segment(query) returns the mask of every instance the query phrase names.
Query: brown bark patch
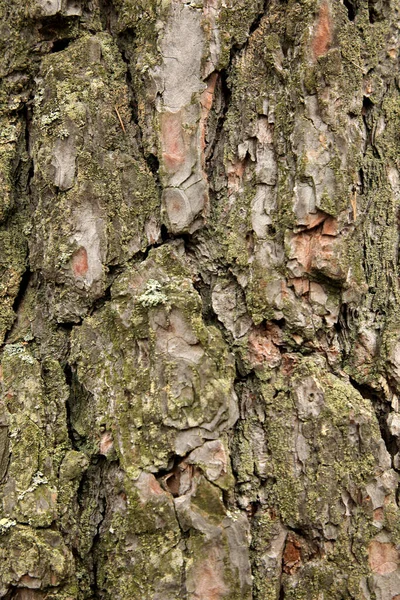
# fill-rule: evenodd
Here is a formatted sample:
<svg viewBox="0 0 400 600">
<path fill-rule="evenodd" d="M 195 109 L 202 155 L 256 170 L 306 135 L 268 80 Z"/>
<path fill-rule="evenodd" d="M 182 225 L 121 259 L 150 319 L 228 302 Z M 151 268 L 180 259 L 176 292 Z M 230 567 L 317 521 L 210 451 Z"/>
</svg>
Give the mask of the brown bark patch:
<svg viewBox="0 0 400 600">
<path fill-rule="evenodd" d="M 315 58 L 325 55 L 329 49 L 332 41 L 332 24 L 328 2 L 323 2 L 320 7 L 319 14 L 315 26 L 315 30 L 312 48 L 313 48 L 313 53 Z"/>
<path fill-rule="evenodd" d="M 279 338 L 276 331 L 267 329 L 269 328 L 258 328 L 251 332 L 249 336 L 249 355 L 250 361 L 253 366 L 261 365 L 265 363 L 272 367 L 279 365 L 281 360 L 281 355 L 279 350 L 276 345 Z"/>
<path fill-rule="evenodd" d="M 161 115 L 161 133 L 163 153 L 162 154 L 164 164 L 168 171 L 174 173 L 185 161 L 185 144 L 182 127 L 182 118 L 180 112 L 174 113 L 166 112 Z"/>
<path fill-rule="evenodd" d="M 291 376 L 298 362 L 298 359 L 296 355 L 287 354 L 283 354 L 282 357 L 282 369 L 283 375 L 287 377 Z"/>
<path fill-rule="evenodd" d="M 326 231 L 330 232 L 326 235 L 322 227 L 310 231 L 306 231 L 295 235 L 293 242 L 293 256 L 303 268 L 306 273 L 323 271 L 327 275 L 333 279 L 342 279 L 344 275 L 335 252 L 337 243 L 334 233 L 336 225 L 333 223 L 328 224 Z"/>
<path fill-rule="evenodd" d="M 385 575 L 394 572 L 398 568 L 399 562 L 399 554 L 394 545 L 390 543 L 384 543 L 374 540 L 370 543 L 368 551 L 369 559 L 369 565 L 372 572 L 381 575 Z"/>
<path fill-rule="evenodd" d="M 300 296 L 304 295 L 309 293 L 310 289 L 310 283 L 309 279 L 303 278 L 294 278 L 290 280 L 290 282 L 293 286 L 297 295 Z"/>
<path fill-rule="evenodd" d="M 24 586 L 25 588 L 29 588 L 30 590 L 40 588 L 41 586 L 41 581 L 39 578 L 31 576 L 28 574 L 24 574 L 19 580 L 19 586 Z M 25 590 L 27 593 L 27 598 L 29 595 L 29 591 Z"/>
<path fill-rule="evenodd" d="M 245 171 L 247 162 L 246 159 L 242 161 L 238 160 L 230 164 L 228 168 L 228 195 L 232 195 L 233 193 L 237 193 L 240 189 Z"/>
<path fill-rule="evenodd" d="M 13 597 L 16 600 L 38 600 L 45 599 L 45 593 L 37 590 L 23 588 L 18 590 L 17 591 Z"/>
<path fill-rule="evenodd" d="M 102 434 L 100 441 L 100 454 L 105 455 L 107 455 L 113 446 L 113 440 L 111 432 L 107 431 Z"/>
<path fill-rule="evenodd" d="M 88 270 L 88 257 L 86 249 L 83 247 L 79 247 L 74 253 L 72 259 L 72 266 L 75 277 L 82 277 L 86 275 Z"/>
<path fill-rule="evenodd" d="M 325 235 L 335 237 L 338 233 L 338 226 L 336 218 L 331 217 L 326 218 L 323 223 L 322 234 Z"/>
<path fill-rule="evenodd" d="M 378 508 L 373 511 L 373 515 L 374 521 L 381 522 L 385 521 L 384 520 L 384 513 L 383 508 Z"/>
<path fill-rule="evenodd" d="M 283 569 L 285 573 L 289 574 L 293 574 L 300 569 L 301 565 L 301 544 L 299 540 L 293 535 L 289 534 L 286 543 L 283 555 Z"/>
<path fill-rule="evenodd" d="M 209 113 L 212 107 L 216 84 L 218 79 L 218 73 L 212 73 L 209 78 L 207 83 L 207 87 L 202 94 L 200 100 L 202 108 L 201 120 L 200 125 L 200 132 L 201 146 L 202 152 L 203 164 L 204 166 L 204 152 L 206 145 L 206 138 L 207 122 Z"/>
<path fill-rule="evenodd" d="M 195 573 L 195 588 L 193 596 L 192 595 L 193 600 L 219 600 L 225 596 L 228 591 L 223 579 L 223 562 L 219 552 L 216 548 L 212 548 L 208 553 L 208 557 L 198 564 Z"/>
</svg>

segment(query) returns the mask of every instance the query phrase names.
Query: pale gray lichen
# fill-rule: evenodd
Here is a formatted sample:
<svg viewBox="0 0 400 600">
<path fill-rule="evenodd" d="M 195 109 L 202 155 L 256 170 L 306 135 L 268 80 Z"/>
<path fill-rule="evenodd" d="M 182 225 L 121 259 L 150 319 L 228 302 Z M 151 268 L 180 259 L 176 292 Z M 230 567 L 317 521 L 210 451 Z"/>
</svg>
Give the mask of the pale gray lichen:
<svg viewBox="0 0 400 600">
<path fill-rule="evenodd" d="M 18 495 L 18 500 L 22 500 L 25 496 L 25 495 L 34 491 L 40 486 L 38 485 L 44 485 L 48 483 L 48 479 L 39 471 L 37 471 L 33 477 L 32 482 L 32 484 L 25 490 Z"/>
<path fill-rule="evenodd" d="M 16 343 L 12 344 L 5 344 L 4 350 L 8 355 L 13 356 L 20 355 L 20 359 L 30 364 L 34 364 L 34 359 L 26 350 L 23 343 Z"/>
<path fill-rule="evenodd" d="M 168 298 L 162 290 L 161 283 L 155 280 L 151 279 L 146 283 L 146 288 L 142 295 L 139 298 L 139 303 L 143 306 L 147 308 L 156 306 L 160 304 L 167 304 Z"/>
<path fill-rule="evenodd" d="M 4 518 L 0 519 L 0 535 L 3 535 L 8 532 L 8 530 L 15 526 L 16 525 L 16 521 L 8 518 Z"/>
</svg>

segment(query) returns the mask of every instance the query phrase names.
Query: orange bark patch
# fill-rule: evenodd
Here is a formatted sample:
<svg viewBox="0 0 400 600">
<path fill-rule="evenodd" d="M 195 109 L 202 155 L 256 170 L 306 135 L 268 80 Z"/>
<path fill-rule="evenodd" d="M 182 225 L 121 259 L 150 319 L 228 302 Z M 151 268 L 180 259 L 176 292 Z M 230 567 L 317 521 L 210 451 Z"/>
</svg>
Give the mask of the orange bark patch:
<svg viewBox="0 0 400 600">
<path fill-rule="evenodd" d="M 81 276 L 81 277 L 85 276 L 88 270 L 88 257 L 86 249 L 83 247 L 81 247 L 75 251 L 72 258 L 72 266 L 75 277 Z"/>
<path fill-rule="evenodd" d="M 372 572 L 381 575 L 389 574 L 395 571 L 399 564 L 399 554 L 394 545 L 390 543 L 384 543 L 374 540 L 370 543 L 368 551 L 369 559 L 369 565 Z"/>
<path fill-rule="evenodd" d="M 285 547 L 283 555 L 283 568 L 284 572 L 289 574 L 293 574 L 298 571 L 301 566 L 301 545 L 299 540 L 293 535 L 289 534 Z"/>
<path fill-rule="evenodd" d="M 181 112 L 175 113 L 166 112 L 161 115 L 161 129 L 162 147 L 163 151 L 162 155 L 165 166 L 172 173 L 176 171 L 185 161 L 185 144 L 183 134 Z"/>
<path fill-rule="evenodd" d="M 313 49 L 314 57 L 317 58 L 324 55 L 329 50 L 332 40 L 332 34 L 331 32 L 332 26 L 328 2 L 323 2 L 320 7 L 319 14 L 315 26 L 315 30 L 313 42 Z"/>
</svg>

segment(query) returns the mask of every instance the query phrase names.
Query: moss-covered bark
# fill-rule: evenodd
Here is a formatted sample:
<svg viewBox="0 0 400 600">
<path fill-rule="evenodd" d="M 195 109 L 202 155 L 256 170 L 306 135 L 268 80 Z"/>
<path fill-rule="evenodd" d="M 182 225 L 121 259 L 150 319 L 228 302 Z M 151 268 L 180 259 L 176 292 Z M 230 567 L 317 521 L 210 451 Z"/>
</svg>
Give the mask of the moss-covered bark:
<svg viewBox="0 0 400 600">
<path fill-rule="evenodd" d="M 0 51 L 0 384 L 0 597 L 12 600 L 342 600 L 394 600 L 400 597 L 400 513 L 397 500 L 400 468 L 400 297 L 398 255 L 400 192 L 399 6 L 397 0 L 196 0 L 28 0 L 0 1 L 1 30 Z"/>
</svg>

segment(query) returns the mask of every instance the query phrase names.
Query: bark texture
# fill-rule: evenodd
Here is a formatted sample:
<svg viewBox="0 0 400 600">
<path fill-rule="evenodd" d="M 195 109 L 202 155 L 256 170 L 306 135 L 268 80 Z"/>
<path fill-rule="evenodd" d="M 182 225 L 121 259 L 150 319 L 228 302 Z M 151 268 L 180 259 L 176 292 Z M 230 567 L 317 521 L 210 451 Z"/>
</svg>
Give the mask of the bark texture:
<svg viewBox="0 0 400 600">
<path fill-rule="evenodd" d="M 394 600 L 400 598 L 400 516 L 397 497 L 400 468 L 400 296 L 398 256 L 400 205 L 399 1 L 391 0 L 0 0 L 0 179 L 0 337 L 1 347 L 0 462 L 0 598 L 19 600 Z"/>
</svg>

